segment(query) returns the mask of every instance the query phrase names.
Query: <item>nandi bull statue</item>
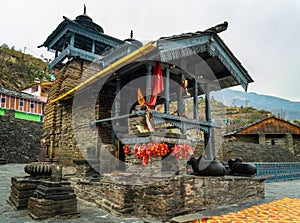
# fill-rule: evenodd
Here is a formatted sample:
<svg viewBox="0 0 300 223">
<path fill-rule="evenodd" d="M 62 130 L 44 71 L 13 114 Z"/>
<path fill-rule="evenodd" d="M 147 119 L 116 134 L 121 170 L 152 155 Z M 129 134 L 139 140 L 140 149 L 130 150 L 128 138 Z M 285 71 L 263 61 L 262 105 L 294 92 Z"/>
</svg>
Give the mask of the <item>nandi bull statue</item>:
<svg viewBox="0 0 300 223">
<path fill-rule="evenodd" d="M 188 162 L 187 160 L 187 164 L 192 166 L 193 171 L 195 175 L 200 176 L 224 176 L 225 174 L 225 168 L 220 162 L 213 160 L 207 160 L 207 158 L 204 154 L 203 156 L 201 156 L 197 159 L 194 157 L 192 157 Z"/>
<path fill-rule="evenodd" d="M 255 165 L 251 163 L 245 163 L 242 158 L 237 158 L 235 159 L 230 159 L 229 158 L 228 163 L 230 170 L 230 174 L 234 175 L 247 176 L 251 176 L 255 174 L 257 170 Z"/>
</svg>

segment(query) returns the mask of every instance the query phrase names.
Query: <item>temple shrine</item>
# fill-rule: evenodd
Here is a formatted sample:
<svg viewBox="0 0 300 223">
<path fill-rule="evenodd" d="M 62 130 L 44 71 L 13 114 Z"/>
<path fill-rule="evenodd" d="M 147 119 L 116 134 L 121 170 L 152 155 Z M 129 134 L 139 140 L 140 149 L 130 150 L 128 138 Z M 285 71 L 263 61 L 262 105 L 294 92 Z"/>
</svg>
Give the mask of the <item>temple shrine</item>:
<svg viewBox="0 0 300 223">
<path fill-rule="evenodd" d="M 82 158 L 93 152 L 97 159 L 101 155 L 100 149 L 103 144 L 111 144 L 116 146 L 119 161 L 125 161 L 123 155 L 123 145 L 150 142 L 156 133 L 164 134 L 163 142 L 175 137 L 184 138 L 189 130 L 196 129 L 204 133 L 205 152 L 209 159 L 215 158 L 212 136 L 213 128 L 219 125 L 211 120 L 209 92 L 238 85 L 242 85 L 245 89 L 252 80 L 245 69 L 217 34 L 227 28 L 227 22 L 203 31 L 167 37 L 163 37 L 156 41 L 144 45 L 140 42 L 132 38 L 121 40 L 104 34 L 103 28 L 96 24 L 86 13 L 86 8 L 84 14 L 79 16 L 74 20 L 65 18 L 51 34 L 42 45 L 55 53 L 55 58 L 49 65 L 49 69 L 56 75 L 56 82 L 50 92 L 50 102 L 45 111 L 45 126 L 44 133 L 50 152 L 50 158 L 57 157 L 59 151 L 59 160 Z M 199 120 L 198 97 L 205 94 L 205 120 Z M 185 101 L 190 96 L 193 101 L 193 109 L 192 114 L 185 113 Z M 148 110 L 137 110 L 138 89 Z M 161 83 L 154 83 L 154 70 L 158 67 L 160 73 Z M 154 95 L 155 85 L 162 85 L 160 90 Z M 162 107 L 163 112 L 159 112 L 154 109 L 158 106 Z M 130 124 L 138 120 L 145 123 Z M 156 103 L 150 102 L 151 98 L 155 97 Z M 172 134 L 172 128 L 180 129 Z M 146 122 L 146 112 L 149 117 L 148 124 Z M 72 118 L 65 114 L 74 114 Z M 171 111 L 170 106 L 177 107 Z"/>
<path fill-rule="evenodd" d="M 253 81 L 244 67 L 225 44 L 218 33 L 227 30 L 228 22 L 223 23 L 205 30 L 166 37 L 145 44 L 133 38 L 132 31 L 129 39 L 121 40 L 105 34 L 103 28 L 95 23 L 87 14 L 85 8 L 84 13 L 73 20 L 63 16 L 63 20 L 40 47 L 46 47 L 55 53 L 55 58 L 49 65 L 49 70 L 57 77 L 49 93 L 49 102 L 45 108 L 44 129 L 43 135 L 47 149 L 47 160 L 59 167 L 76 166 L 80 181 L 72 183 L 77 196 L 90 201 L 113 214 L 128 216 L 148 217 L 165 220 L 181 214 L 194 212 L 214 205 L 240 201 L 249 197 L 263 197 L 263 181 L 252 178 L 203 177 L 191 175 L 186 162 L 193 155 L 206 155 L 208 160 L 214 160 L 216 156 L 216 145 L 214 139 L 214 131 L 222 126 L 212 119 L 210 107 L 210 92 L 240 85 L 246 90 L 249 83 Z M 205 97 L 205 119 L 199 119 L 199 96 Z M 186 109 L 186 101 L 192 102 L 192 108 Z M 232 191 L 241 195 L 233 196 Z"/>
</svg>

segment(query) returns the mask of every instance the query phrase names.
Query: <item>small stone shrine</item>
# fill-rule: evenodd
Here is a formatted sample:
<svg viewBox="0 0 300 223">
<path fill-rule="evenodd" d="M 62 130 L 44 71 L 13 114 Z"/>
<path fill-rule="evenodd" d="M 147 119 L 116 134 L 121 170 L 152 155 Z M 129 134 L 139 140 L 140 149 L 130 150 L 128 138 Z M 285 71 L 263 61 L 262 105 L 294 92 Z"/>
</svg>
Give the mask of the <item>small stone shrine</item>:
<svg viewBox="0 0 300 223">
<path fill-rule="evenodd" d="M 240 85 L 246 90 L 249 83 L 254 82 L 245 69 L 218 35 L 228 27 L 227 22 L 205 30 L 162 38 L 144 45 L 133 38 L 133 31 L 129 39 L 121 40 L 105 34 L 102 27 L 93 22 L 84 9 L 84 13 L 73 20 L 65 18 L 41 46 L 55 52 L 55 59 L 49 64 L 49 68 L 56 78 L 49 95 L 50 102 L 46 105 L 43 137 L 47 145 L 49 161 L 58 160 L 59 166 L 75 165 L 78 170 L 77 179 L 73 177 L 71 183 L 78 197 L 92 202 L 115 215 L 134 216 L 167 220 L 177 215 L 199 211 L 219 205 L 234 203 L 264 196 L 263 180 L 249 177 L 224 176 L 225 170 L 219 176 L 196 176 L 191 174 L 191 170 L 187 168 L 187 160 L 192 156 L 206 155 L 210 162 L 217 157 L 218 146 L 215 133 L 221 129 L 221 125 L 212 118 L 210 104 L 210 92 Z M 28 200 L 29 212 L 34 218 L 38 218 L 61 213 L 53 210 L 57 206 L 49 200 L 58 195 L 59 201 L 68 206 L 65 210 L 76 214 L 76 204 L 69 185 L 54 184 L 43 181 Z M 200 108 L 198 98 L 203 97 L 205 101 L 205 108 Z M 200 110 L 205 114 L 205 118 L 200 119 Z M 190 108 L 186 106 L 187 101 L 192 102 Z"/>
<path fill-rule="evenodd" d="M 11 192 L 9 197 L 8 202 L 15 210 L 26 209 L 28 204 L 28 200 L 33 194 L 37 187 L 40 183 L 40 180 L 31 179 L 18 177 L 12 177 L 11 182 Z"/>
<path fill-rule="evenodd" d="M 61 168 L 54 163 L 44 162 L 35 162 L 25 165 L 24 171 L 30 175 L 23 177 L 12 177 L 11 182 L 11 191 L 8 202 L 15 210 L 26 209 L 30 217 L 37 220 L 62 216 L 71 218 L 81 216 L 77 210 L 77 202 L 76 195 L 73 188 L 71 187 L 71 183 L 63 179 L 61 173 Z"/>
<path fill-rule="evenodd" d="M 79 216 L 79 212 L 77 212 L 77 200 L 74 191 L 71 187 L 69 182 L 59 181 L 61 182 L 42 181 L 37 187 L 33 194 L 28 201 L 28 207 L 27 211 L 30 216 L 34 219 L 46 219 L 50 217 L 59 216 L 68 216 L 75 217 Z"/>
</svg>

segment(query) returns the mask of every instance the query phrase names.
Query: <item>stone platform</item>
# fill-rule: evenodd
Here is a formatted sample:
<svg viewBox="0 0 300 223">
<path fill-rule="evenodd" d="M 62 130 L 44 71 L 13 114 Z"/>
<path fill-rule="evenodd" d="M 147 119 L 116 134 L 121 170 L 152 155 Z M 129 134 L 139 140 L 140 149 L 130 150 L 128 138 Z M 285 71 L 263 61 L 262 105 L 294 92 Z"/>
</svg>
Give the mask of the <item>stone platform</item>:
<svg viewBox="0 0 300 223">
<path fill-rule="evenodd" d="M 99 182 L 75 182 L 76 194 L 81 198 L 95 203 L 101 208 L 114 215 L 123 216 L 133 216 L 145 218 L 153 218 L 164 221 L 176 216 L 188 213 L 193 213 L 211 208 L 218 205 L 225 205 L 242 202 L 264 197 L 264 180 L 252 177 L 238 177 L 234 176 L 216 177 L 202 177 L 191 175 L 171 175 L 163 174 L 150 177 L 142 177 L 129 173 L 114 173 L 103 175 Z"/>
<path fill-rule="evenodd" d="M 49 217 L 59 216 L 78 217 L 81 215 L 77 211 L 77 200 L 74 191 L 71 187 L 69 182 L 64 181 L 58 182 L 42 181 L 41 183 L 33 193 L 33 196 L 28 199 L 28 207 L 27 212 L 32 218 L 37 220 L 51 218 Z"/>
<path fill-rule="evenodd" d="M 28 177 L 12 177 L 11 180 L 11 189 L 10 194 L 8 199 L 8 203 L 16 210 L 25 209 L 27 208 L 28 200 L 33 194 L 37 187 L 40 183 L 41 181 L 37 179 L 35 179 Z"/>
</svg>

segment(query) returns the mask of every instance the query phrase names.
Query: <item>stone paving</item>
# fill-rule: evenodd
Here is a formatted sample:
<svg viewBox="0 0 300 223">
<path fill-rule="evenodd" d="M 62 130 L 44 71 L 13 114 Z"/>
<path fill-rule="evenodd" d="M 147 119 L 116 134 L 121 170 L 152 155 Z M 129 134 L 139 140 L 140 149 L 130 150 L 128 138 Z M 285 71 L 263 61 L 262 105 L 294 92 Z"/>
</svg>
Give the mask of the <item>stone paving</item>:
<svg viewBox="0 0 300 223">
<path fill-rule="evenodd" d="M 238 204 L 221 207 L 217 207 L 212 210 L 207 210 L 200 213 L 203 217 L 202 220 L 198 220 L 193 222 L 267 222 L 267 220 L 251 220 L 250 216 L 244 215 L 247 213 L 253 214 L 253 210 L 261 210 L 262 215 L 271 217 L 273 215 L 270 211 L 272 207 L 278 208 L 278 215 L 282 216 L 281 220 L 274 220 L 269 222 L 300 222 L 299 218 L 300 202 L 300 180 L 296 180 L 294 181 L 290 181 L 270 183 L 265 184 L 266 193 L 266 198 L 254 201 Z M 121 218 L 112 216 L 103 210 L 88 202 L 78 199 L 78 210 L 80 213 L 80 218 L 70 219 L 55 218 L 46 220 L 38 221 L 33 220 L 30 218 L 25 210 L 16 211 L 11 208 L 7 201 L 10 191 L 10 180 L 12 176 L 20 176 L 24 175 L 24 164 L 8 164 L 0 166 L 0 223 L 33 223 L 37 222 L 44 223 L 58 223 L 62 222 L 79 223 L 91 222 L 112 223 L 143 223 L 145 222 L 158 223 L 158 221 L 153 221 L 144 219 L 130 218 Z M 229 219 L 229 216 L 235 215 L 241 218 Z M 283 216 L 289 216 L 285 220 Z"/>
</svg>

